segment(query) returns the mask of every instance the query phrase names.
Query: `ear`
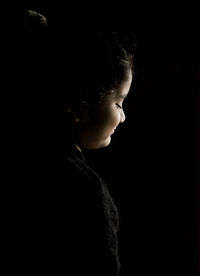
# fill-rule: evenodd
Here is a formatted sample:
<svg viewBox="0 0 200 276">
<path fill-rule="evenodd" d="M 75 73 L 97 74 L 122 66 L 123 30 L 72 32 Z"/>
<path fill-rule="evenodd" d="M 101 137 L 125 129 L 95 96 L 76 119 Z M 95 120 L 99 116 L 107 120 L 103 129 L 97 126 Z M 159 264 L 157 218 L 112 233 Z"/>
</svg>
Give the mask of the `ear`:
<svg viewBox="0 0 200 276">
<path fill-rule="evenodd" d="M 77 109 L 76 112 L 76 117 L 80 119 L 79 122 L 82 125 L 86 124 L 90 119 L 91 117 L 90 106 L 87 102 L 83 101 Z"/>
<path fill-rule="evenodd" d="M 78 106 L 74 107 L 69 104 L 67 105 L 65 110 L 66 110 L 67 113 L 71 114 L 72 120 L 74 125 L 83 125 L 87 123 L 90 119 L 91 117 L 90 106 L 87 102 L 83 101 Z"/>
</svg>

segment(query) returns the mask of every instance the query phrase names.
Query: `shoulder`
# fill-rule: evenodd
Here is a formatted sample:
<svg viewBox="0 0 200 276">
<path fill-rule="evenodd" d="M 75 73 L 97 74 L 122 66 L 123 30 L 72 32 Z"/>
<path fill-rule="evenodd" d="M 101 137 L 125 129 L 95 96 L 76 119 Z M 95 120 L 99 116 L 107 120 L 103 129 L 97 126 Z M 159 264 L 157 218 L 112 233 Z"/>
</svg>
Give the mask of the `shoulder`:
<svg viewBox="0 0 200 276">
<path fill-rule="evenodd" d="M 61 190 L 63 194 L 71 194 L 69 193 L 76 195 L 76 198 L 79 199 L 83 197 L 89 197 L 93 194 L 98 193 L 101 188 L 102 184 L 101 178 L 89 167 L 85 161 L 84 156 L 81 154 L 73 150 L 66 151 L 56 151 L 52 152 L 45 157 L 46 161 L 44 161 L 45 165 L 44 181 L 45 181 L 48 188 L 51 192 L 58 191 L 61 196 Z"/>
<path fill-rule="evenodd" d="M 85 161 L 81 155 L 82 154 L 78 154 L 72 150 L 73 151 L 58 152 L 58 151 L 53 153 L 50 158 L 50 162 L 51 162 L 49 169 L 50 169 L 50 174 L 54 173 L 56 177 L 62 177 L 65 181 L 68 179 L 76 181 L 80 178 L 81 182 L 85 180 L 89 180 L 91 178 L 91 174 L 88 170 Z"/>
</svg>

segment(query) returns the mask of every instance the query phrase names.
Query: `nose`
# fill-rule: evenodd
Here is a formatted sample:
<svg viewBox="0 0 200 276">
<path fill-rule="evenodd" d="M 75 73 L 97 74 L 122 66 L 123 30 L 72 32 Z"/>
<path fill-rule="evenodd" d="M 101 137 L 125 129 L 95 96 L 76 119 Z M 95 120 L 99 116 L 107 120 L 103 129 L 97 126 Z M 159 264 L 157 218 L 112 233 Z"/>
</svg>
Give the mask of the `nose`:
<svg viewBox="0 0 200 276">
<path fill-rule="evenodd" d="M 120 123 L 123 123 L 125 121 L 126 117 L 124 112 L 122 108 L 121 112 L 121 116 Z"/>
</svg>

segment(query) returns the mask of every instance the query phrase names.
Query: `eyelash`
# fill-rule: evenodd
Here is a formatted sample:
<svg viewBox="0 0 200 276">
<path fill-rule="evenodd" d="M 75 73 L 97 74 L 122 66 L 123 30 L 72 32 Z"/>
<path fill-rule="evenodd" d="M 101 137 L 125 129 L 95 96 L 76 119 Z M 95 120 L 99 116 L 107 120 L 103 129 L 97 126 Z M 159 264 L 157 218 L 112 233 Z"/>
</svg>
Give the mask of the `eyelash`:
<svg viewBox="0 0 200 276">
<path fill-rule="evenodd" d="M 123 109 L 123 107 L 118 104 L 116 104 L 118 108 Z"/>
</svg>

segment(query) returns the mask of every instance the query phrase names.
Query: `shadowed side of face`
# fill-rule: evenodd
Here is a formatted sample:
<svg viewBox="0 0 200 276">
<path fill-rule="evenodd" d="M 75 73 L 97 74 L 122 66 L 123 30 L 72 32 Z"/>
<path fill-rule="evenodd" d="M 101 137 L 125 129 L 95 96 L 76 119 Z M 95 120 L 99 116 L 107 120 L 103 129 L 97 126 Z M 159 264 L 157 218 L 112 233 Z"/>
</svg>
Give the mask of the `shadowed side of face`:
<svg viewBox="0 0 200 276">
<path fill-rule="evenodd" d="M 128 95 L 131 86 L 132 80 L 132 76 L 131 71 L 127 79 L 122 82 L 120 86 L 112 90 L 112 92 L 104 97 L 102 102 L 99 108 L 96 112 L 85 111 L 80 118 L 80 122 L 77 128 L 76 143 L 80 148 L 85 149 L 97 149 L 105 147 L 109 145 L 111 141 L 111 136 L 115 131 L 118 125 L 125 121 L 125 115 L 123 109 L 123 101 Z"/>
</svg>

